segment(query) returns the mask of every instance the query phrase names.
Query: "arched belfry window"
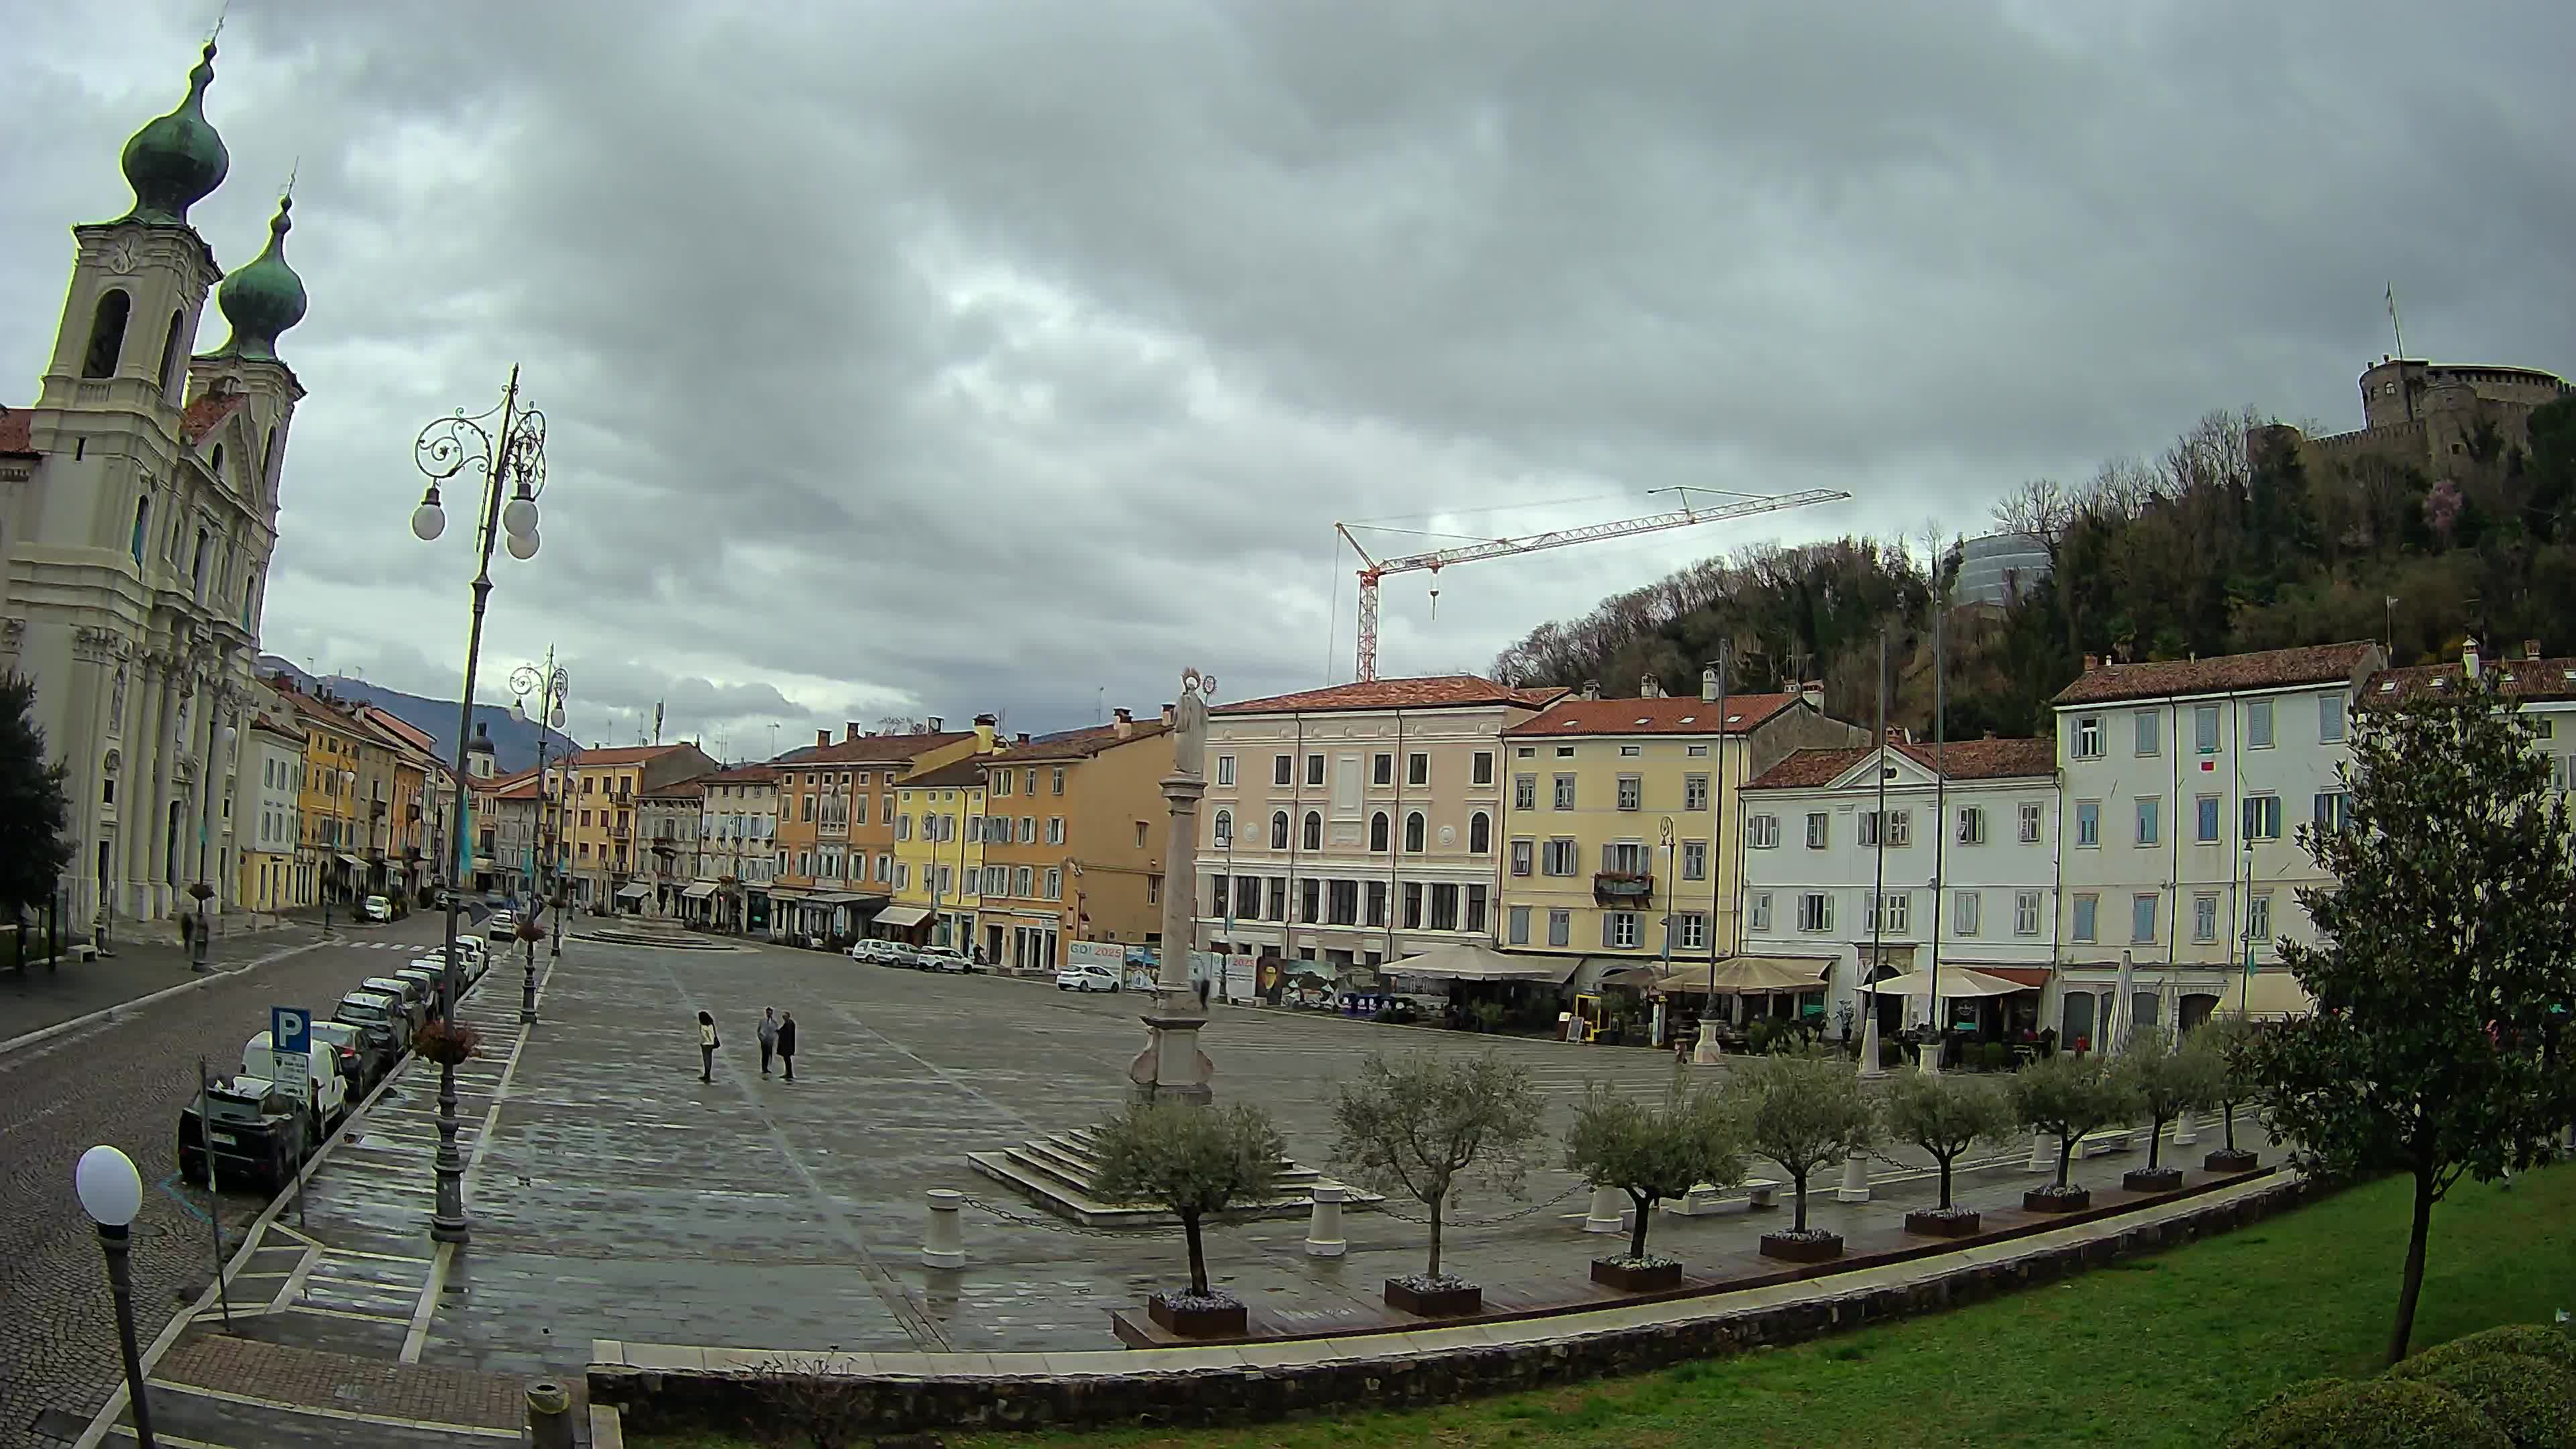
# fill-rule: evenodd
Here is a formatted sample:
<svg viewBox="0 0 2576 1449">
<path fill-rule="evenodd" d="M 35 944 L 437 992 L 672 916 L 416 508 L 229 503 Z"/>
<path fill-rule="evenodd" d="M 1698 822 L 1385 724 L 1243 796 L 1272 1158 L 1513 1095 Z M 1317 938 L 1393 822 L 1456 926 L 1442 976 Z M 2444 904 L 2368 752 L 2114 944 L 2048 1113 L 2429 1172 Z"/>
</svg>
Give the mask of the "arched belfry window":
<svg viewBox="0 0 2576 1449">
<path fill-rule="evenodd" d="M 219 441 L 214 447 L 211 454 L 209 471 L 220 487 L 224 482 L 225 448 Z"/>
<path fill-rule="evenodd" d="M 113 375 L 119 362 L 131 307 L 131 298 L 123 289 L 110 289 L 101 295 L 96 306 L 82 374 L 85 379 L 104 379 Z"/>
<path fill-rule="evenodd" d="M 135 563 L 140 566 L 144 561 L 151 498 L 147 495 L 138 498 L 132 530 L 131 551 Z"/>
<path fill-rule="evenodd" d="M 184 311 L 174 311 L 171 315 L 161 357 L 160 368 L 165 393 L 176 401 L 184 371 L 183 334 L 185 319 Z"/>
</svg>

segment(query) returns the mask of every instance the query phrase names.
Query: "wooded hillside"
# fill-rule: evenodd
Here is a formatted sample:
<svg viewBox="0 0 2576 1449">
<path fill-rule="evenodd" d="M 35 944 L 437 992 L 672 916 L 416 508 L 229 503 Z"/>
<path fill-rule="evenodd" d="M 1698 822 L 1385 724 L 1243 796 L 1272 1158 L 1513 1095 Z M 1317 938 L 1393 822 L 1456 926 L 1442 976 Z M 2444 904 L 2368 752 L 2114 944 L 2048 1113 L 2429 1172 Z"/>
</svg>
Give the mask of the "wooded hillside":
<svg viewBox="0 0 2576 1449">
<path fill-rule="evenodd" d="M 2008 606 L 1953 609 L 1948 628 L 1948 726 L 1952 738 L 2048 732 L 2047 700 L 2078 674 L 2084 653 L 2145 660 L 2380 637 L 2393 625 L 2393 658 L 2404 664 L 2451 652 L 2472 630 L 2495 651 L 2517 650 L 2528 637 L 2555 651 L 2576 650 L 2576 397 L 2532 413 L 2528 450 L 2482 426 L 2436 481 L 2425 468 L 2372 457 L 2305 466 L 2297 449 L 2247 445 L 2271 420 L 2253 411 L 2209 413 L 2153 460 L 2116 459 L 2078 486 L 2041 478 L 2023 484 L 1993 509 L 1997 528 L 2036 536 L 2051 556 L 2054 574 Z M 1956 570 L 1957 542 L 1849 537 L 1791 548 L 1761 547 L 1706 561 L 1601 604 L 1580 619 L 1543 624 L 1496 658 L 1495 677 L 1574 684 L 1599 679 L 1606 694 L 1633 695 L 1649 673 L 1670 691 L 1692 690 L 1722 637 L 1734 640 L 1733 689 L 1771 690 L 1801 676 L 1824 681 L 1829 711 L 1851 720 L 1871 717 L 1879 629 L 1890 631 L 1891 723 L 1930 730 L 1932 603 Z"/>
</svg>

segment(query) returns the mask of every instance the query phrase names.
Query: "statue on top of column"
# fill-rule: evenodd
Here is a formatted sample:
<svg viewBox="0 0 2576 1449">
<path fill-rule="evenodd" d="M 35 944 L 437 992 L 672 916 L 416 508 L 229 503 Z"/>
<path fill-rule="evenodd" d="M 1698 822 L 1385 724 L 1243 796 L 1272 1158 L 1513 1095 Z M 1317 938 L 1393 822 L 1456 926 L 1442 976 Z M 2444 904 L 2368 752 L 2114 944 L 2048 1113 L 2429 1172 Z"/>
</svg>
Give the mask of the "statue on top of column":
<svg viewBox="0 0 2576 1449">
<path fill-rule="evenodd" d="M 1217 680 L 1212 673 L 1204 674 L 1193 667 L 1183 670 L 1181 695 L 1175 706 L 1173 734 L 1175 774 L 1196 777 L 1203 776 L 1208 711 L 1207 699 L 1212 696 Z"/>
</svg>

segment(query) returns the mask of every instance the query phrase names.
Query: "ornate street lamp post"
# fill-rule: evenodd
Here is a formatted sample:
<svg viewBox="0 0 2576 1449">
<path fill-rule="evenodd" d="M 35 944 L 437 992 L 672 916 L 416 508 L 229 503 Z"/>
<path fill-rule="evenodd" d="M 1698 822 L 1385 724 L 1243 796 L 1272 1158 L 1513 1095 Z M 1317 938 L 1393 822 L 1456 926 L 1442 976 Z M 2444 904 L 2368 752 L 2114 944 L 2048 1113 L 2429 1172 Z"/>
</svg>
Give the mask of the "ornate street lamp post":
<svg viewBox="0 0 2576 1449">
<path fill-rule="evenodd" d="M 140 1449 L 152 1449 L 156 1442 L 151 1426 L 145 1379 L 134 1325 L 129 1260 L 129 1230 L 142 1205 L 142 1185 L 134 1163 L 116 1147 L 101 1145 L 86 1150 L 75 1167 L 76 1196 L 97 1227 L 116 1313 L 134 1432 Z"/>
<path fill-rule="evenodd" d="M 475 534 L 477 572 L 471 583 L 471 613 L 454 761 L 457 819 L 465 818 L 471 770 L 468 756 L 481 637 L 491 584 L 490 565 L 493 546 L 505 533 L 508 553 L 521 561 L 533 557 L 539 549 L 539 497 L 544 487 L 545 415 L 518 403 L 518 370 L 514 366 L 499 408 L 479 415 L 458 414 L 429 423 L 415 438 L 415 463 L 431 481 L 411 520 L 412 531 L 424 542 L 437 540 L 445 527 L 439 485 L 462 474 L 479 473 L 483 487 Z M 456 1143 L 458 1128 L 454 1062 L 441 1062 L 433 1239 L 463 1244 L 470 1235 L 462 1193 L 463 1160 Z M 461 894 L 449 892 L 440 991 L 442 1018 L 452 1021 L 458 984 Z"/>
<path fill-rule="evenodd" d="M 542 874 L 535 868 L 539 849 L 552 856 L 547 817 L 552 795 L 546 784 L 546 757 L 551 731 L 563 727 L 569 684 L 567 671 L 555 665 L 551 646 L 544 666 L 523 665 L 514 670 L 509 680 L 522 719 L 527 717 L 526 700 L 532 693 L 540 697 L 536 718 L 539 724 L 537 848 L 531 851 L 531 900 L 539 899 L 545 881 L 559 874 L 550 858 Z M 522 920 L 520 933 L 523 950 L 523 997 L 520 1020 L 526 1024 L 536 1022 L 535 936 L 525 934 L 526 921 Z M 548 926 L 555 939 L 552 957 L 559 960 L 560 914 L 550 910 Z"/>
</svg>

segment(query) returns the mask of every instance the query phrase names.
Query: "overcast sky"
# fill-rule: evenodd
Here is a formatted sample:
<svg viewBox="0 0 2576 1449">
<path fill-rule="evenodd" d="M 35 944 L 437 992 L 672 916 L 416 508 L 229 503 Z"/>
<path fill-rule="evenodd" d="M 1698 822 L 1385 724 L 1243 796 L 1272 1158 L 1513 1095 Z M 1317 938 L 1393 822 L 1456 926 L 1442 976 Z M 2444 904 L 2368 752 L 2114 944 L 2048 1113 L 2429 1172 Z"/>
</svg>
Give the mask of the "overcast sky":
<svg viewBox="0 0 2576 1449">
<path fill-rule="evenodd" d="M 263 642 L 273 652 L 433 696 L 457 689 L 470 569 L 462 509 L 438 546 L 411 540 L 414 432 L 442 412 L 492 405 L 513 362 L 552 423 L 541 557 L 496 561 L 485 678 L 557 645 L 573 670 L 575 735 L 624 743 L 666 696 L 669 732 L 756 755 L 847 719 L 1005 710 L 1012 729 L 1088 724 L 1103 704 L 1159 705 L 1184 664 L 1216 672 L 1225 699 L 1350 676 L 1354 589 L 1332 522 L 1374 518 L 1433 532 L 1512 534 L 1657 510 L 1650 488 L 1846 489 L 1850 504 L 1466 567 L 1386 584 L 1383 672 L 1476 669 L 1529 628 L 1712 552 L 1858 530 L 1980 529 L 2004 489 L 2160 445 L 2207 408 L 2248 405 L 2338 430 L 2359 424 L 2354 375 L 2392 347 L 2382 288 L 2394 281 L 2413 352 L 2571 370 L 2575 7 L 2352 3 L 1358 3 L 418 4 L 234 0 L 207 109 L 232 153 L 230 181 L 193 216 L 226 268 L 251 259 L 288 168 L 300 166 L 291 252 L 312 308 L 281 348 L 310 392 L 294 429 Z M 30 402 L 58 319 L 74 224 L 123 213 L 118 147 L 177 99 L 216 5 L 6 2 L 13 59 L 1 94 L 0 401 Z"/>
</svg>

